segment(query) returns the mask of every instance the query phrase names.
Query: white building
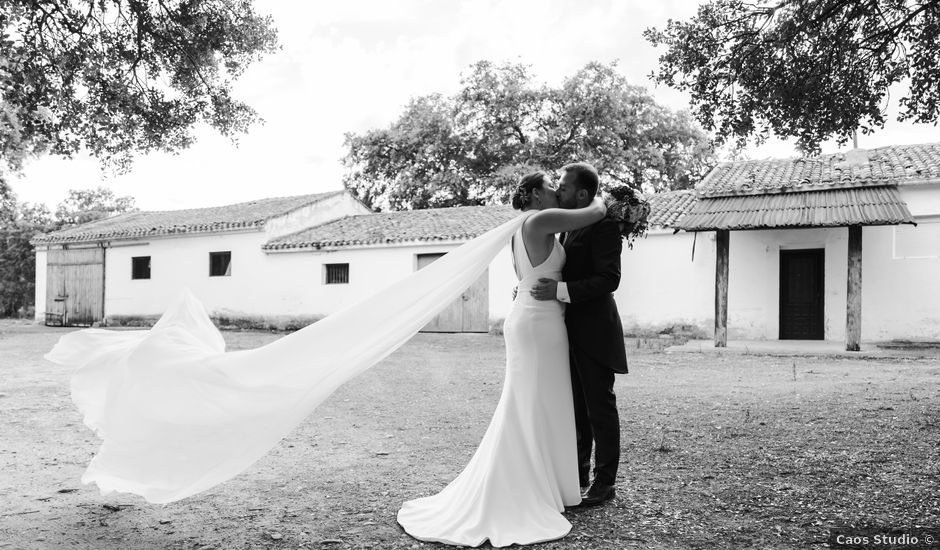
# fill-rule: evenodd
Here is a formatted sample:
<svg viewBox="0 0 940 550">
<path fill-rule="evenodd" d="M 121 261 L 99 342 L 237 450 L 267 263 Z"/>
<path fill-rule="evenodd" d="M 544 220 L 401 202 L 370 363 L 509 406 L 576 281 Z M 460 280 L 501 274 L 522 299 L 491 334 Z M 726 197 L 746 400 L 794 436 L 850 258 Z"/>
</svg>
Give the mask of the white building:
<svg viewBox="0 0 940 550">
<path fill-rule="evenodd" d="M 853 151 L 810 158 L 724 163 L 715 168 L 696 189 L 697 200 L 674 226 L 698 233 L 699 246 L 692 271 L 716 273 L 708 279 L 696 274 L 696 285 L 714 307 L 706 307 L 700 299 L 686 310 L 695 318 L 714 321 L 716 345 L 723 345 L 728 337 L 750 339 L 810 339 L 844 341 L 847 349 L 857 350 L 860 340 L 940 339 L 940 143 Z"/>
<path fill-rule="evenodd" d="M 890 147 L 810 158 L 727 163 L 717 166 L 696 190 L 653 195 L 650 235 L 624 251 L 622 281 L 616 296 L 626 331 L 656 330 L 675 325 L 694 325 L 722 339 L 812 339 L 843 340 L 940 339 L 940 144 Z M 133 213 L 37 238 L 37 300 L 54 317 L 61 305 L 70 322 L 119 322 L 129 317 L 156 317 L 181 287 L 189 287 L 216 316 L 234 319 L 315 319 L 329 314 L 415 271 L 448 251 L 517 214 L 505 205 L 372 214 L 345 192 L 186 211 Z M 491 264 L 488 272 L 426 328 L 444 331 L 485 331 L 506 317 L 515 280 L 508 247 Z M 81 296 L 95 290 L 102 298 L 98 318 L 80 312 Z M 68 269 L 74 282 L 89 280 L 94 284 L 62 290 L 62 274 Z M 149 278 L 135 277 L 143 258 L 149 258 Z M 100 268 L 103 280 L 86 274 Z"/>
<path fill-rule="evenodd" d="M 82 325 L 133 318 L 156 318 L 183 287 L 189 287 L 216 315 L 227 315 L 229 311 L 248 316 L 281 315 L 304 311 L 297 303 L 306 292 L 302 286 L 283 287 L 276 282 L 276 267 L 267 262 L 261 247 L 270 240 L 301 229 L 343 217 L 370 211 L 344 191 L 319 194 L 267 199 L 220 207 L 173 211 L 128 213 L 37 237 L 33 242 L 36 247 L 36 318 L 51 323 Z"/>
</svg>

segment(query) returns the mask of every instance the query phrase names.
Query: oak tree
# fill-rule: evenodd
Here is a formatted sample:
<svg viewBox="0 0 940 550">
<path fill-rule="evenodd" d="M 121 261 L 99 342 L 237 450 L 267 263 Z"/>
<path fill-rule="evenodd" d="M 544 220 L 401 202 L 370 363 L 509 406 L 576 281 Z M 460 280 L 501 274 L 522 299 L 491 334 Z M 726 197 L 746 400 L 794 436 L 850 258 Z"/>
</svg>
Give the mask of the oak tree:
<svg viewBox="0 0 940 550">
<path fill-rule="evenodd" d="M 821 141 L 834 137 L 844 144 L 857 130 L 867 134 L 884 125 L 889 91 L 894 84 L 908 87 L 900 102 L 899 120 L 936 123 L 940 107 L 940 3 L 935 0 L 707 0 L 689 21 L 670 20 L 662 29 L 650 28 L 644 34 L 653 45 L 665 47 L 653 79 L 689 93 L 695 116 L 705 129 L 716 132 L 718 140 L 732 139 L 742 146 L 752 137 L 761 142 L 771 133 L 780 137 L 795 138 L 800 149 L 817 152 Z"/>
<path fill-rule="evenodd" d="M 232 84 L 252 62 L 277 48 L 277 37 L 270 18 L 256 14 L 249 0 L 0 0 L 0 158 L 8 169 L 18 170 L 26 156 L 46 152 L 67 157 L 83 149 L 118 169 L 126 169 L 136 152 L 181 150 L 193 143 L 193 126 L 203 123 L 233 138 L 260 119 L 254 110 L 232 96 Z"/>
<path fill-rule="evenodd" d="M 506 202 L 520 175 L 539 168 L 551 172 L 573 161 L 593 162 L 607 182 L 627 184 L 647 192 L 690 187 L 707 173 L 715 158 L 710 139 L 685 112 L 676 112 L 658 104 L 644 88 L 629 84 L 613 64 L 589 63 L 557 87 L 537 86 L 527 65 L 509 63 L 498 66 L 485 61 L 473 64 L 463 77 L 460 90 L 452 97 L 438 94 L 413 99 L 397 120 L 388 127 L 347 135 L 344 185 L 368 205 L 378 209 L 413 209 Z"/>
</svg>

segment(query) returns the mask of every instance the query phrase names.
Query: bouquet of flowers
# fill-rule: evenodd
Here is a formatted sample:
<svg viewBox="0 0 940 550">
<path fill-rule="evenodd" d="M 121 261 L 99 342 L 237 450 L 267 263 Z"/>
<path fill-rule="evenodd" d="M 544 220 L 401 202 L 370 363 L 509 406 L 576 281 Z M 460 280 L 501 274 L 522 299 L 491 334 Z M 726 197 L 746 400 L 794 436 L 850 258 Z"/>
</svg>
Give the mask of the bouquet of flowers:
<svg viewBox="0 0 940 550">
<path fill-rule="evenodd" d="M 607 218 L 612 219 L 617 222 L 622 236 L 626 238 L 628 247 L 632 249 L 633 241 L 638 237 L 645 236 L 648 228 L 648 217 L 650 213 L 650 204 L 635 190 L 625 184 L 607 189 L 605 200 L 607 207 Z"/>
</svg>

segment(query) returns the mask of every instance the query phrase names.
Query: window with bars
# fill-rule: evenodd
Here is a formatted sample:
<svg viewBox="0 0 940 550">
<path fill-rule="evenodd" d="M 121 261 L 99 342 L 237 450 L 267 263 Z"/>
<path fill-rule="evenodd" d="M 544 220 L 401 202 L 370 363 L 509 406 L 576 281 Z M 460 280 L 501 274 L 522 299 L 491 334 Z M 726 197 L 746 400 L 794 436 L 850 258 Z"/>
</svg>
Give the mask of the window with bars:
<svg viewBox="0 0 940 550">
<path fill-rule="evenodd" d="M 141 279 L 151 279 L 151 256 L 146 256 L 144 257 L 132 257 L 132 279 L 136 280 Z"/>
<path fill-rule="evenodd" d="M 231 251 L 221 251 L 219 252 L 209 252 L 209 274 L 211 277 L 220 276 L 231 276 Z"/>
<path fill-rule="evenodd" d="M 343 263 L 341 264 L 325 264 L 324 281 L 325 284 L 349 284 L 349 263 Z"/>
</svg>

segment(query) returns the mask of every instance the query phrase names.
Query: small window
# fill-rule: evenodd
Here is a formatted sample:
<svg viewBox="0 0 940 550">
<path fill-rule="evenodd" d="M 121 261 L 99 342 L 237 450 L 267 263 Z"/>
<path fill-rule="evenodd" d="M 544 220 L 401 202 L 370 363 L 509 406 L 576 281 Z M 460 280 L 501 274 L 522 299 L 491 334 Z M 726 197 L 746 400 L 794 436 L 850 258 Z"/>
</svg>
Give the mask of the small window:
<svg viewBox="0 0 940 550">
<path fill-rule="evenodd" d="M 343 264 L 325 264 L 325 284 L 349 284 L 349 266 L 348 262 Z"/>
<path fill-rule="evenodd" d="M 210 276 L 231 276 L 231 251 L 226 251 L 222 252 L 209 252 L 210 268 Z"/>
<path fill-rule="evenodd" d="M 132 279 L 136 280 L 139 279 L 151 279 L 151 256 L 146 256 L 144 257 L 132 257 Z"/>
</svg>

